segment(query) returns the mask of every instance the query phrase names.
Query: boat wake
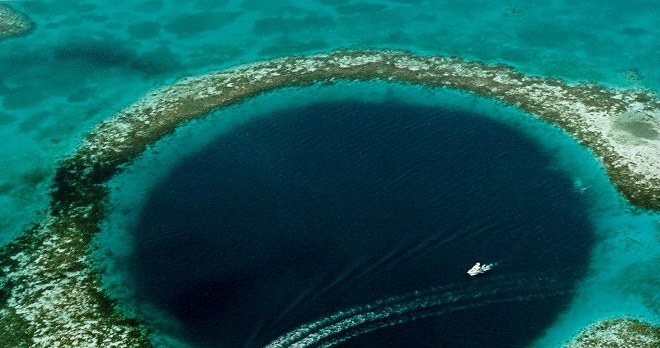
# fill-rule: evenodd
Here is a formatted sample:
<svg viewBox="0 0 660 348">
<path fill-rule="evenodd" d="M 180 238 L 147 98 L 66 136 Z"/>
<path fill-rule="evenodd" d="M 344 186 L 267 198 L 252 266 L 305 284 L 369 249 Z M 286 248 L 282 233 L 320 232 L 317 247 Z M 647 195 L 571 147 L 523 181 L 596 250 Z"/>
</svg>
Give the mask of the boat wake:
<svg viewBox="0 0 660 348">
<path fill-rule="evenodd" d="M 379 300 L 371 304 L 361 305 L 342 310 L 313 322 L 304 324 L 268 343 L 267 348 L 278 348 L 331 347 L 350 339 L 383 328 L 403 324 L 408 322 L 441 315 L 446 313 L 498 303 L 524 301 L 566 294 L 568 291 L 554 279 L 531 280 L 518 276 L 497 276 L 476 285 L 457 284 L 407 293 L 402 295 Z"/>
</svg>

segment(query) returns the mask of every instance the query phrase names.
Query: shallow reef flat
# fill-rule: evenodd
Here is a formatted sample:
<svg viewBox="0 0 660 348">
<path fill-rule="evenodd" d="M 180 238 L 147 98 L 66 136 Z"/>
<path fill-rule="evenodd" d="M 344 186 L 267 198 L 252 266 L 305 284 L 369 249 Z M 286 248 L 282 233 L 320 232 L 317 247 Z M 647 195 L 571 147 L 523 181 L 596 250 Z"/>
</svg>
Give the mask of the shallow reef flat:
<svg viewBox="0 0 660 348">
<path fill-rule="evenodd" d="M 366 80 L 379 80 L 423 85 L 431 87 L 447 87 L 501 100 L 505 104 L 513 105 L 564 129 L 581 143 L 591 149 L 601 160 L 615 185 L 634 205 L 660 210 L 660 99 L 647 91 L 614 90 L 588 83 L 572 85 L 558 80 L 523 75 L 510 67 L 501 65 L 487 65 L 455 58 L 425 57 L 394 51 L 340 51 L 331 54 L 299 58 L 289 58 L 244 66 L 227 71 L 186 79 L 151 94 L 116 117 L 102 124 L 88 137 L 75 157 L 99 166 L 130 160 L 148 144 L 170 132 L 183 121 L 203 115 L 215 108 L 231 104 L 269 90 L 290 86 L 301 86 L 341 79 Z"/>
<path fill-rule="evenodd" d="M 622 348 L 626 347 L 645 348 L 651 348 L 660 346 L 660 328 L 652 326 L 635 319 L 620 318 L 607 320 L 593 324 L 582 332 L 572 341 L 563 348 L 588 348 L 595 347 Z"/>
<path fill-rule="evenodd" d="M 514 106 L 563 129 L 588 148 L 600 159 L 615 185 L 633 205 L 660 211 L 660 100 L 651 92 L 635 90 L 616 90 L 593 84 L 570 84 L 559 80 L 525 75 L 508 66 L 492 65 L 455 58 L 416 55 L 407 52 L 374 50 L 354 51 L 341 50 L 330 53 L 304 57 L 290 57 L 246 65 L 197 77 L 186 78 L 151 93 L 92 130 L 72 155 L 60 163 L 54 180 L 51 203 L 44 217 L 22 236 L 2 249 L 0 260 L 0 341 L 19 347 L 93 346 L 122 347 L 149 347 L 148 330 L 135 320 L 125 318 L 100 288 L 99 272 L 95 269 L 91 254 L 91 242 L 103 218 L 109 193 L 106 183 L 148 147 L 186 121 L 204 116 L 214 109 L 233 104 L 265 92 L 286 87 L 300 87 L 343 80 L 369 81 L 376 80 L 455 89 L 498 100 L 505 104 Z"/>
<path fill-rule="evenodd" d="M 8 6 L 0 4 L 0 40 L 16 36 L 24 35 L 32 30 L 35 24 L 25 15 L 16 11 Z"/>
</svg>

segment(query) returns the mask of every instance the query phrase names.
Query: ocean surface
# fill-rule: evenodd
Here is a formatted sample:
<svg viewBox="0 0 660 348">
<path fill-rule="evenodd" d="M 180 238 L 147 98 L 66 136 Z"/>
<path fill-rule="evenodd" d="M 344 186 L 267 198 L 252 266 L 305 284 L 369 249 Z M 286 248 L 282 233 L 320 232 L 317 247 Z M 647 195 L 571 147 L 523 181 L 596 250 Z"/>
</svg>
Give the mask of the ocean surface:
<svg viewBox="0 0 660 348">
<path fill-rule="evenodd" d="M 150 194 L 138 222 L 129 272 L 135 280 L 136 296 L 175 316 L 182 324 L 186 336 L 201 347 L 264 346 L 278 336 L 346 308 L 365 305 L 416 291 L 432 291 L 432 295 L 414 295 L 399 324 L 361 337 L 362 324 L 339 329 L 325 340 L 334 340 L 348 333 L 361 336 L 342 345 L 353 347 L 433 347 L 437 346 L 486 347 L 522 346 L 541 332 L 567 303 L 577 279 L 585 274 L 593 241 L 593 227 L 588 218 L 584 196 L 574 190 L 570 176 L 550 167 L 548 157 L 537 145 L 507 127 L 466 112 L 389 102 L 372 104 L 350 100 L 286 110 L 237 128 L 176 165 Z M 471 279 L 465 272 L 477 261 L 496 264 L 492 273 Z M 407 321 L 435 309 L 439 314 L 409 325 Z M 442 311 L 455 311 L 465 305 L 467 309 L 445 315 Z M 467 297 L 453 303 L 452 296 Z"/>
<path fill-rule="evenodd" d="M 7 207 L 0 212 L 0 243 L 5 243 L 22 231 L 25 224 L 34 219 L 46 200 L 51 176 L 57 160 L 72 152 L 82 135 L 98 122 L 109 117 L 150 90 L 181 77 L 269 58 L 323 52 L 339 48 L 386 48 L 407 49 L 418 53 L 457 56 L 489 62 L 510 64 L 524 72 L 576 81 L 593 81 L 613 86 L 647 88 L 660 91 L 660 67 L 657 63 L 657 53 L 660 47 L 659 2 L 651 0 L 633 2 L 548 1 L 541 5 L 522 1 L 352 1 L 348 0 L 290 1 L 237 0 L 233 1 L 207 1 L 127 0 L 119 4 L 109 1 L 40 1 L 9 1 L 34 20 L 37 28 L 29 36 L 0 42 L 0 136 L 7 140 L 0 145 L 0 206 Z"/>
<path fill-rule="evenodd" d="M 152 338 L 159 344 L 202 344 L 222 339 L 251 340 L 256 346 L 305 323 L 393 296 L 404 311 L 386 320 L 407 322 L 362 335 L 344 344 L 375 344 L 386 337 L 400 344 L 431 344 L 436 337 L 449 344 L 503 342 L 554 348 L 594 320 L 624 315 L 659 323 L 660 214 L 631 208 L 618 195 L 591 154 L 561 132 L 513 109 L 460 93 L 378 83 L 347 83 L 273 92 L 192 122 L 158 143 L 112 183 L 111 211 L 99 239 L 99 263 L 107 286 L 128 310 L 163 330 Z M 70 154 L 87 131 L 153 89 L 183 77 L 274 57 L 318 53 L 340 48 L 393 48 L 511 65 L 523 72 L 573 81 L 592 81 L 613 87 L 660 90 L 660 1 L 547 1 L 542 4 L 514 0 L 506 1 L 268 1 L 258 0 L 206 1 L 8 1 L 35 21 L 36 29 L 28 36 L 0 42 L 0 180 L 0 246 L 12 240 L 47 207 L 50 182 L 58 161 Z M 280 298 L 267 297 L 271 310 L 246 310 L 234 316 L 199 297 L 185 314 L 182 293 L 203 294 L 203 282 L 214 282 L 234 271 L 277 285 Z M 169 233 L 183 235 L 197 248 L 198 266 L 186 259 L 193 248 L 180 241 L 152 238 L 158 226 Z M 490 274 L 472 280 L 464 270 L 480 258 L 499 263 Z M 248 309 L 266 301 L 255 283 L 243 285 Z M 288 241 L 280 259 L 270 247 L 249 263 L 246 254 L 279 241 Z M 413 320 L 421 297 L 437 304 L 427 319 Z M 275 269 L 295 267 L 308 276 L 282 283 Z M 158 273 L 157 261 L 189 277 L 179 282 Z M 174 198 L 205 206 L 174 214 Z M 443 297 L 450 292 L 475 300 L 473 309 Z M 550 290 L 529 275 L 536 271 L 554 282 Z M 241 335 L 231 338 L 221 336 L 240 320 Z M 517 301 L 533 292 L 535 285 L 549 296 Z M 428 340 L 410 341 L 415 332 L 435 332 Z M 222 192 L 244 199 L 242 208 L 229 202 Z M 211 283 L 233 299 L 238 291 Z M 161 257 L 167 246 L 181 248 L 170 257 Z M 363 156 L 346 144 L 352 140 L 364 148 Z M 158 289 L 158 280 L 183 287 Z M 314 293 L 329 281 L 336 284 L 322 294 Z M 271 326 L 259 324 L 278 315 L 284 316 Z M 211 226 L 230 224 L 234 235 Z M 323 262 L 303 253 L 306 244 Z M 327 198 L 334 204 L 302 204 Z M 209 291 L 208 301 L 217 303 L 216 291 Z M 498 293 L 503 303 L 486 304 Z M 312 270 L 319 264 L 328 269 L 321 274 Z M 311 233 L 311 217 L 321 225 Z M 308 181 L 307 191 L 295 185 Z M 250 232 L 237 233 L 246 223 Z M 239 243 L 244 237 L 258 244 Z M 242 247 L 222 248 L 229 242 Z M 297 145 L 305 152 L 290 151 Z"/>
</svg>

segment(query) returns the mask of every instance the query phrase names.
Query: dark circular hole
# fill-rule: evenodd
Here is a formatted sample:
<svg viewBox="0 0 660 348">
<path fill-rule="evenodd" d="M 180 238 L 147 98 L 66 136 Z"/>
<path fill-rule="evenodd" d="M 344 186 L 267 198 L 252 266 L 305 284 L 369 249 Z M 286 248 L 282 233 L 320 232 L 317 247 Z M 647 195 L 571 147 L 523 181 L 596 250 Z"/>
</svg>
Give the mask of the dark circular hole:
<svg viewBox="0 0 660 348">
<path fill-rule="evenodd" d="M 184 329 L 180 334 L 195 347 L 260 347 L 295 329 L 348 308 L 355 308 L 416 291 L 429 293 L 409 297 L 409 310 L 376 321 L 354 324 L 318 340 L 317 344 L 343 341 L 340 346 L 367 347 L 512 347 L 525 345 L 551 323 L 570 298 L 570 291 L 585 269 L 593 234 L 582 197 L 574 191 L 568 174 L 551 169 L 550 158 L 538 145 L 506 126 L 465 111 L 418 106 L 397 102 L 375 104 L 344 100 L 283 111 L 245 125 L 221 137 L 201 151 L 182 161 L 151 194 L 137 229 L 135 254 L 131 267 L 139 300 L 157 306 L 180 321 Z M 498 263 L 491 272 L 470 278 L 465 271 L 477 261 Z"/>
</svg>

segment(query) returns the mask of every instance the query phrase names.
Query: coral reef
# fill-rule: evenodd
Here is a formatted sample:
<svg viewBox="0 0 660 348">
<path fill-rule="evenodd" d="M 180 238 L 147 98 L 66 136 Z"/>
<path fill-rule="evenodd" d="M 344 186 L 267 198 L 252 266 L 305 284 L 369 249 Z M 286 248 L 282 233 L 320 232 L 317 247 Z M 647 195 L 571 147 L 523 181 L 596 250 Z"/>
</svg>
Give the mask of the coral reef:
<svg viewBox="0 0 660 348">
<path fill-rule="evenodd" d="M 593 324 L 584 330 L 568 344 L 563 347 L 565 348 L 649 348 L 660 347 L 660 327 L 654 326 L 635 319 L 619 318 L 617 319 L 610 319 Z"/>
<path fill-rule="evenodd" d="M 8 6 L 0 4 L 0 40 L 7 38 L 23 35 L 34 29 L 34 23 L 25 15 L 16 11 Z"/>
<path fill-rule="evenodd" d="M 184 79 L 151 93 L 110 119 L 101 123 L 88 134 L 74 153 L 59 164 L 53 184 L 51 203 L 43 218 L 22 236 L 0 251 L 0 342 L 10 342 L 17 347 L 97 346 L 112 347 L 148 347 L 147 330 L 136 320 L 125 318 L 100 288 L 100 279 L 91 257 L 91 242 L 103 218 L 109 193 L 106 183 L 149 146 L 184 122 L 201 117 L 214 110 L 278 88 L 299 87 L 342 80 L 377 80 L 461 90 L 512 105 L 563 129 L 588 148 L 600 159 L 615 185 L 632 203 L 645 208 L 660 209 L 660 100 L 649 92 L 629 90 L 613 90 L 593 84 L 569 84 L 559 80 L 525 75 L 508 66 L 471 62 L 456 58 L 421 56 L 399 51 L 340 51 L 307 57 L 290 57 L 246 65 L 223 71 Z"/>
</svg>

